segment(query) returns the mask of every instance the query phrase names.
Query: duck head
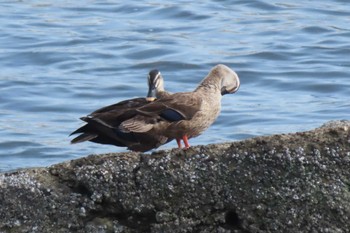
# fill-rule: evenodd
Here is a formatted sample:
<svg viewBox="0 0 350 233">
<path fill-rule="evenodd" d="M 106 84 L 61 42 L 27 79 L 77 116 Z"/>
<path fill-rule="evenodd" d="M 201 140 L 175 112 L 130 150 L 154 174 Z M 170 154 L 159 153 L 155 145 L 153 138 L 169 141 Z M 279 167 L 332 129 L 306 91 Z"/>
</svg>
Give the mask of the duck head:
<svg viewBox="0 0 350 233">
<path fill-rule="evenodd" d="M 230 94 L 234 93 L 239 89 L 240 85 L 240 81 L 238 76 L 233 70 L 226 66 L 221 64 L 219 64 L 213 68 L 213 71 L 218 72 L 222 78 L 221 81 L 221 95 Z"/>
<path fill-rule="evenodd" d="M 148 88 L 149 86 L 147 97 L 147 101 L 153 101 L 156 99 L 158 91 L 159 92 L 164 91 L 164 81 L 162 76 L 159 70 L 155 69 L 149 72 L 148 79 Z"/>
<path fill-rule="evenodd" d="M 222 95 L 234 93 L 239 89 L 240 83 L 238 76 L 233 70 L 226 66 L 221 64 L 217 64 L 219 65 L 214 66 L 209 73 L 202 81 L 195 91 L 199 91 L 210 92 L 214 91 L 217 93 Z"/>
</svg>

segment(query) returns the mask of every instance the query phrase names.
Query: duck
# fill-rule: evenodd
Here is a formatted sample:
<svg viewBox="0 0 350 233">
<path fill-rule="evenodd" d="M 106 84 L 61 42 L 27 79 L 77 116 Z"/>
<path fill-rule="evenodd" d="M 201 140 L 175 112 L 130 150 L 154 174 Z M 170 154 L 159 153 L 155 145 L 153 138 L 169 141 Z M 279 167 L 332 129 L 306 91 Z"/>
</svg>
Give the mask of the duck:
<svg viewBox="0 0 350 233">
<path fill-rule="evenodd" d="M 149 92 L 148 92 L 147 96 L 151 96 L 146 98 L 150 101 L 152 101 L 154 100 L 154 96 L 158 99 L 170 96 L 172 93 L 169 92 L 165 90 L 164 85 L 164 79 L 161 73 L 158 69 L 154 69 L 149 72 L 148 79 Z"/>
<path fill-rule="evenodd" d="M 142 97 L 125 100 L 96 110 L 86 116 L 79 118 L 86 123 L 86 124 L 76 130 L 69 135 L 80 134 L 70 141 L 74 144 L 88 141 L 96 143 L 114 145 L 120 147 L 126 147 L 131 150 L 144 152 L 161 145 L 168 141 L 168 138 L 163 136 L 134 133 L 125 133 L 118 130 L 117 129 L 121 122 L 128 118 L 128 113 L 132 110 L 143 106 L 158 99 L 169 94 L 164 89 L 164 80 L 159 70 L 155 69 L 149 72 L 148 77 L 148 92 L 146 98 Z"/>
<path fill-rule="evenodd" d="M 240 80 L 236 72 L 231 69 L 227 66 L 222 64 L 218 64 L 210 70 L 208 74 L 200 83 L 194 91 L 190 92 L 182 92 L 164 95 L 163 97 L 140 107 L 131 110 L 124 113 L 123 121 L 118 125 L 118 131 L 124 133 L 135 133 L 141 135 L 151 135 L 166 138 L 163 142 L 166 143 L 174 139 L 177 141 L 178 148 L 182 148 L 181 140 L 183 141 L 185 150 L 190 147 L 189 138 L 197 137 L 213 124 L 221 110 L 221 102 L 222 96 L 237 92 L 240 86 Z"/>
</svg>

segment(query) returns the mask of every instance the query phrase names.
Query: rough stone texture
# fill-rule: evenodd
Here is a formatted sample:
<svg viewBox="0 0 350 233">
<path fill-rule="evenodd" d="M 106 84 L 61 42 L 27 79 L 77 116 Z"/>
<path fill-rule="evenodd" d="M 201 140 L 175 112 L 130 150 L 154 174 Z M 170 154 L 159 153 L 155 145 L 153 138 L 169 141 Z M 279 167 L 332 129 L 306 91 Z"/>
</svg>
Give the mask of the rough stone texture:
<svg viewBox="0 0 350 233">
<path fill-rule="evenodd" d="M 350 226 L 350 121 L 339 121 L 329 123 L 318 129 L 307 132 L 260 137 L 237 142 L 194 147 L 186 151 L 177 150 L 161 151 L 151 154 L 127 153 L 96 155 L 55 165 L 48 168 L 26 169 L 10 173 L 0 174 L 0 232 L 201 232 L 235 233 L 260 232 L 349 232 Z"/>
</svg>

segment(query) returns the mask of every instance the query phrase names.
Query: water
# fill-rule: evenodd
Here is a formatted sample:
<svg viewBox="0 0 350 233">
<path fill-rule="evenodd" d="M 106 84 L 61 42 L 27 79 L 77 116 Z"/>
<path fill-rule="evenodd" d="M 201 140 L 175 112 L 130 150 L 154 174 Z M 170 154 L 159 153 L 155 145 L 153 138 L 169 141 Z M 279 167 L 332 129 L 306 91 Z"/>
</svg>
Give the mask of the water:
<svg viewBox="0 0 350 233">
<path fill-rule="evenodd" d="M 68 134 L 83 124 L 79 118 L 100 107 L 126 99 L 146 95 L 146 75 L 150 69 L 157 68 L 162 71 L 168 91 L 191 91 L 215 64 L 223 63 L 233 68 L 241 77 L 241 88 L 236 94 L 224 96 L 222 113 L 213 126 L 202 135 L 189 141 L 194 145 L 239 140 L 256 136 L 308 130 L 334 119 L 349 119 L 350 95 L 350 7 L 347 1 L 322 0 L 296 1 L 208 1 L 197 2 L 185 1 L 138 1 L 133 3 L 121 1 L 0 1 L 0 70 L 0 172 L 23 167 L 44 166 L 97 153 L 126 151 L 122 148 L 89 143 L 70 145 Z M 176 143 L 171 142 L 160 149 L 176 147 Z"/>
</svg>

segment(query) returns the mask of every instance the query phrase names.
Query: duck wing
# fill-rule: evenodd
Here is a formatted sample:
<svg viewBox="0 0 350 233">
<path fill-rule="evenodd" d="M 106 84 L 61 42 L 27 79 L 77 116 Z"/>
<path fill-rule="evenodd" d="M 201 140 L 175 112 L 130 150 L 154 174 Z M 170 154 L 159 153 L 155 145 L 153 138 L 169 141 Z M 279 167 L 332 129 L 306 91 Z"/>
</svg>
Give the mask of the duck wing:
<svg viewBox="0 0 350 233">
<path fill-rule="evenodd" d="M 122 138 L 119 138 L 115 131 L 115 129 L 125 118 L 129 118 L 135 115 L 131 110 L 138 107 L 141 107 L 149 102 L 144 98 L 135 98 L 119 102 L 115 104 L 104 107 L 97 110 L 85 117 L 79 118 L 87 123 L 87 124 L 79 128 L 69 135 L 77 134 L 81 134 L 72 140 L 71 143 L 78 143 L 86 141 L 91 141 L 104 144 L 111 144 L 119 146 L 126 146 L 123 137 L 129 136 L 130 135 L 122 135 L 121 134 Z M 124 139 L 128 141 L 128 138 Z"/>
<path fill-rule="evenodd" d="M 202 99 L 197 95 L 193 95 L 195 94 L 190 92 L 188 93 L 177 93 L 170 96 L 166 98 L 160 99 L 149 104 L 142 106 L 136 110 L 142 115 L 149 116 L 154 116 L 156 115 L 161 117 L 168 121 L 172 122 L 176 121 L 185 120 L 189 120 L 201 109 L 202 103 Z"/>
<path fill-rule="evenodd" d="M 94 115 L 102 113 L 107 113 L 114 112 L 112 113 L 120 112 L 122 113 L 129 110 L 134 108 L 138 108 L 143 106 L 148 103 L 150 102 L 145 99 L 147 98 L 135 98 L 133 99 L 126 100 L 107 106 L 103 107 L 95 111 L 88 115 Z"/>
<path fill-rule="evenodd" d="M 120 124 L 119 129 L 124 132 L 133 132 L 142 133 L 150 131 L 156 124 L 163 122 L 172 123 L 177 122 L 183 120 L 188 120 L 192 119 L 197 112 L 201 110 L 202 103 L 202 99 L 192 93 L 177 93 L 172 95 L 167 98 L 160 99 L 137 109 L 135 116 L 128 119 L 124 121 Z"/>
<path fill-rule="evenodd" d="M 136 102 L 133 98 L 132 102 L 128 101 L 123 101 L 116 104 L 105 107 L 98 110 L 85 117 L 82 117 L 81 120 L 85 121 L 87 124 L 74 131 L 71 135 L 80 133 L 80 135 L 73 139 L 70 143 L 77 143 L 87 141 L 103 144 L 109 144 L 117 146 L 126 147 L 131 150 L 144 152 L 158 147 L 163 144 L 169 141 L 169 139 L 163 136 L 146 134 L 140 134 L 133 132 L 122 132 L 118 127 L 123 121 L 135 117 L 138 113 L 134 107 L 137 106 L 142 106 L 149 103 L 148 101 L 142 101 L 146 98 L 138 98 Z"/>
</svg>

